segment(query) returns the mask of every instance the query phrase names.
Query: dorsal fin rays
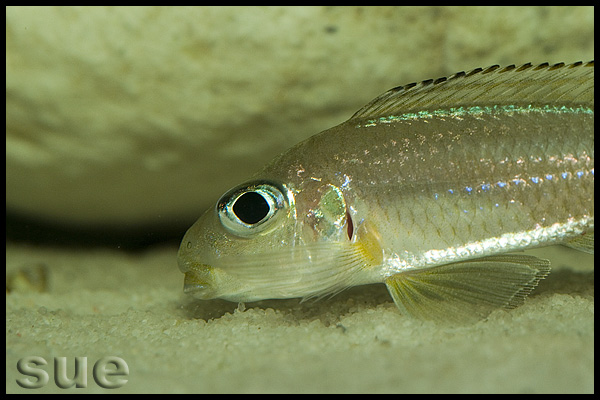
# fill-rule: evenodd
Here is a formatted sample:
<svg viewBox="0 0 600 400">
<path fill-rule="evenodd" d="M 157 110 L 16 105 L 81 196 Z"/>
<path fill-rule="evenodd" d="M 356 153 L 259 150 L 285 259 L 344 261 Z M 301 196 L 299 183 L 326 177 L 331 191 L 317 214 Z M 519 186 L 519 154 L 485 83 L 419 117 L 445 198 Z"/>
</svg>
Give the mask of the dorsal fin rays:
<svg viewBox="0 0 600 400">
<path fill-rule="evenodd" d="M 529 63 L 517 67 L 513 65 L 502 67 L 495 65 L 485 68 L 478 68 L 468 72 L 459 72 L 446 78 L 432 79 L 393 88 L 375 99 L 356 112 L 350 119 L 372 118 L 417 111 L 474 105 L 536 104 L 553 103 L 572 104 L 589 103 L 593 105 L 594 89 L 594 61 L 585 63 L 581 62 L 570 64 L 559 63 L 552 65 L 546 63 L 535 66 Z"/>
</svg>

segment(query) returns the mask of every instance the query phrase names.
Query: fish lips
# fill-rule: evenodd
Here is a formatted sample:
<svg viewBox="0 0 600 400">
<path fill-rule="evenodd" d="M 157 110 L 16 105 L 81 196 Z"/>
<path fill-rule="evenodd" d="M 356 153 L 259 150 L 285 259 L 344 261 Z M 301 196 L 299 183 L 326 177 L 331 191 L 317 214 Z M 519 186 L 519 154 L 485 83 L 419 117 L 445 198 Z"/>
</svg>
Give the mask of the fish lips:
<svg viewBox="0 0 600 400">
<path fill-rule="evenodd" d="M 213 269 L 211 266 L 203 264 L 198 264 L 188 269 L 185 273 L 183 292 L 200 299 L 212 299 L 216 297 L 216 292 L 214 288 L 214 276 Z"/>
</svg>

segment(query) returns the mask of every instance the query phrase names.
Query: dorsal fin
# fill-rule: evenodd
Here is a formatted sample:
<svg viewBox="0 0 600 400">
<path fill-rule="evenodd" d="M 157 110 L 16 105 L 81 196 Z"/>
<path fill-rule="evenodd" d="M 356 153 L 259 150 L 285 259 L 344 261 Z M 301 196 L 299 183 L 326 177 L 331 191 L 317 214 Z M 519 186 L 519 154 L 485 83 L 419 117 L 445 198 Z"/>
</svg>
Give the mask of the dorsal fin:
<svg viewBox="0 0 600 400">
<path fill-rule="evenodd" d="M 350 119 L 380 117 L 415 111 L 439 109 L 454 107 L 479 105 L 538 104 L 593 104 L 594 90 L 594 60 L 586 63 L 580 62 L 566 65 L 562 63 L 551 65 L 545 63 L 535 66 L 529 63 L 520 66 L 510 65 L 503 68 L 497 65 L 475 69 L 469 72 L 459 72 L 447 78 L 432 79 L 393 88 L 375 99 L 355 113 Z"/>
</svg>

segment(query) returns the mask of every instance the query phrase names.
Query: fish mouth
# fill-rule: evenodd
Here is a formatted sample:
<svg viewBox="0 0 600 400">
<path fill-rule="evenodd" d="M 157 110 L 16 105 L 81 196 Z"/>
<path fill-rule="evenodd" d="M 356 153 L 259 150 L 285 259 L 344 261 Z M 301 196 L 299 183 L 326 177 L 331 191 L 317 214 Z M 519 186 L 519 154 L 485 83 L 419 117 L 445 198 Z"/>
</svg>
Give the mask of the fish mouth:
<svg viewBox="0 0 600 400">
<path fill-rule="evenodd" d="M 185 274 L 184 279 L 184 285 L 183 289 L 184 293 L 188 294 L 200 299 L 211 299 L 215 297 L 214 273 L 212 266 L 202 264 L 192 266 Z"/>
</svg>

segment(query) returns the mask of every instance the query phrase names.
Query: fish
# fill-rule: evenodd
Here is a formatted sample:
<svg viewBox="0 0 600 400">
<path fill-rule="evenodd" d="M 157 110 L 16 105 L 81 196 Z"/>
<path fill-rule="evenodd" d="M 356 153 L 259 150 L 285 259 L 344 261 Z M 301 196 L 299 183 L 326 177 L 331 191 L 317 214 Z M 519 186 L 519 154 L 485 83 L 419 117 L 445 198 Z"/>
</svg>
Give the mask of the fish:
<svg viewBox="0 0 600 400">
<path fill-rule="evenodd" d="M 384 283 L 401 314 L 414 319 L 464 322 L 484 320 L 493 310 L 517 308 L 550 271 L 550 261 L 518 252 L 532 248 L 562 244 L 593 254 L 594 186 L 594 61 L 571 63 L 493 66 L 397 87 L 374 99 L 343 123 L 304 140 L 278 156 L 246 182 L 227 191 L 184 235 L 178 253 L 178 267 L 184 274 L 184 292 L 200 299 L 223 299 L 238 302 L 288 298 L 319 299 L 358 285 Z"/>
</svg>

